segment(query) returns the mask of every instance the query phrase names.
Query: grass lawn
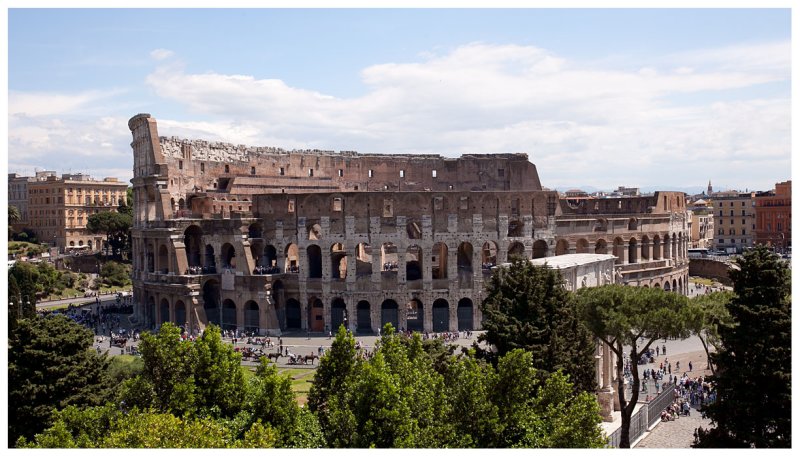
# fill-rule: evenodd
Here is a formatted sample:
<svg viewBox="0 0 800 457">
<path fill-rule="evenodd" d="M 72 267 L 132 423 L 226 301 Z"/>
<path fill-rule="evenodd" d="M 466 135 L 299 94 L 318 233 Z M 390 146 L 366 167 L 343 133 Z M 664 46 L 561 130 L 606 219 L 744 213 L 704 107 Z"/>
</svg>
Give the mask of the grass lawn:
<svg viewBox="0 0 800 457">
<path fill-rule="evenodd" d="M 705 286 L 712 286 L 715 282 L 714 280 L 706 278 L 698 277 L 690 277 L 689 283 L 694 283 L 701 284 Z"/>
<path fill-rule="evenodd" d="M 284 368 L 279 370 L 279 374 L 286 374 L 290 376 L 292 380 L 291 386 L 298 404 L 305 405 L 307 401 L 307 397 L 314 377 L 315 368 Z M 255 375 L 256 367 L 250 366 L 243 366 L 242 368 L 246 382 Z"/>
</svg>

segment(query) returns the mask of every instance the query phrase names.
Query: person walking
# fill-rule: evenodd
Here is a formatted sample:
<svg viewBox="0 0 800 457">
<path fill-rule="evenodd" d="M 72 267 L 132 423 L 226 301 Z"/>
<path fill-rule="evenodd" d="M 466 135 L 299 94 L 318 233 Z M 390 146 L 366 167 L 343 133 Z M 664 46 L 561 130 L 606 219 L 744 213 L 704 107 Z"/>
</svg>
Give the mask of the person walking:
<svg viewBox="0 0 800 457">
<path fill-rule="evenodd" d="M 691 361 L 688 362 L 689 372 L 692 372 L 693 368 L 692 363 Z"/>
</svg>

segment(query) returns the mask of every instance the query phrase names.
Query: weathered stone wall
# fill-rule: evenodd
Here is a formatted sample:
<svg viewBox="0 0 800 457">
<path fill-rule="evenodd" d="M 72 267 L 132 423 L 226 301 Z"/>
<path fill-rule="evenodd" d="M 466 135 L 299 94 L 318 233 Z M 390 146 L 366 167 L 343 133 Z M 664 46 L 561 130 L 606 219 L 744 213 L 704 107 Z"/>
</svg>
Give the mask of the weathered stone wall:
<svg viewBox="0 0 800 457">
<path fill-rule="evenodd" d="M 733 285 L 729 275 L 729 270 L 730 266 L 726 263 L 710 259 L 696 258 L 691 258 L 689 264 L 689 275 L 712 279 L 716 280 L 725 285 L 729 286 Z"/>
</svg>

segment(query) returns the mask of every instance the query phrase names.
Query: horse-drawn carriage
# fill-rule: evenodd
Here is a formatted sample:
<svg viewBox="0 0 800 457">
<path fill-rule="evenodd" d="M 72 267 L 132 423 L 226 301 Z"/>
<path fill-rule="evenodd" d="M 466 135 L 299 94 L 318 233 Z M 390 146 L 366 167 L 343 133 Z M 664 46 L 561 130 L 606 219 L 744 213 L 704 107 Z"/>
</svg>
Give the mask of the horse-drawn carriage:
<svg viewBox="0 0 800 457">
<path fill-rule="evenodd" d="M 127 337 L 117 336 L 113 336 L 110 341 L 110 345 L 112 346 L 125 347 L 128 339 Z"/>
</svg>

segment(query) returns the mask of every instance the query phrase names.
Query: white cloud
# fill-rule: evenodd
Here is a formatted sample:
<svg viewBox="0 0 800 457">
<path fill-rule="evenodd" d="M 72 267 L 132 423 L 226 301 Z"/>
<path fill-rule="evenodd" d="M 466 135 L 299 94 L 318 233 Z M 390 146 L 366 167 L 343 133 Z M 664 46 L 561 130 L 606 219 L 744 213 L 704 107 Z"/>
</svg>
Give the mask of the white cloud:
<svg viewBox="0 0 800 457">
<path fill-rule="evenodd" d="M 150 54 L 151 58 L 157 61 L 165 60 L 174 55 L 173 51 L 166 49 L 161 48 L 151 51 Z"/>
<path fill-rule="evenodd" d="M 391 153 L 433 153 L 454 156 L 465 153 L 527 152 L 538 168 L 543 184 L 550 187 L 584 184 L 607 188 L 618 185 L 695 185 L 717 180 L 742 181 L 742 187 L 764 187 L 787 176 L 790 158 L 790 57 L 788 43 L 770 43 L 663 56 L 639 65 L 632 61 L 623 71 L 566 59 L 546 50 L 530 46 L 472 43 L 452 50 L 422 53 L 418 62 L 377 64 L 364 68 L 360 75 L 367 89 L 363 95 L 347 98 L 322 93 L 311 87 L 293 87 L 278 79 L 260 79 L 254 76 L 216 73 L 191 74 L 175 61 L 164 62 L 146 78 L 146 83 L 158 97 L 186 108 L 190 121 L 159 115 L 157 108 L 148 109 L 159 122 L 159 134 L 289 148 L 314 148 Z M 40 152 L 59 148 L 81 156 L 85 151 L 108 150 L 118 160 L 131 161 L 126 117 L 101 117 L 83 126 L 62 114 L 92 106 L 99 100 L 86 94 L 56 96 L 52 105 L 40 94 L 12 94 L 10 105 L 10 119 L 12 149 Z M 774 82 L 787 86 L 772 99 L 747 94 L 753 86 Z M 736 179 L 728 176 L 727 161 L 758 163 L 757 167 Z M 172 57 L 171 51 L 157 50 L 150 53 L 155 59 Z M 723 91 L 737 92 L 733 99 Z"/>
</svg>

